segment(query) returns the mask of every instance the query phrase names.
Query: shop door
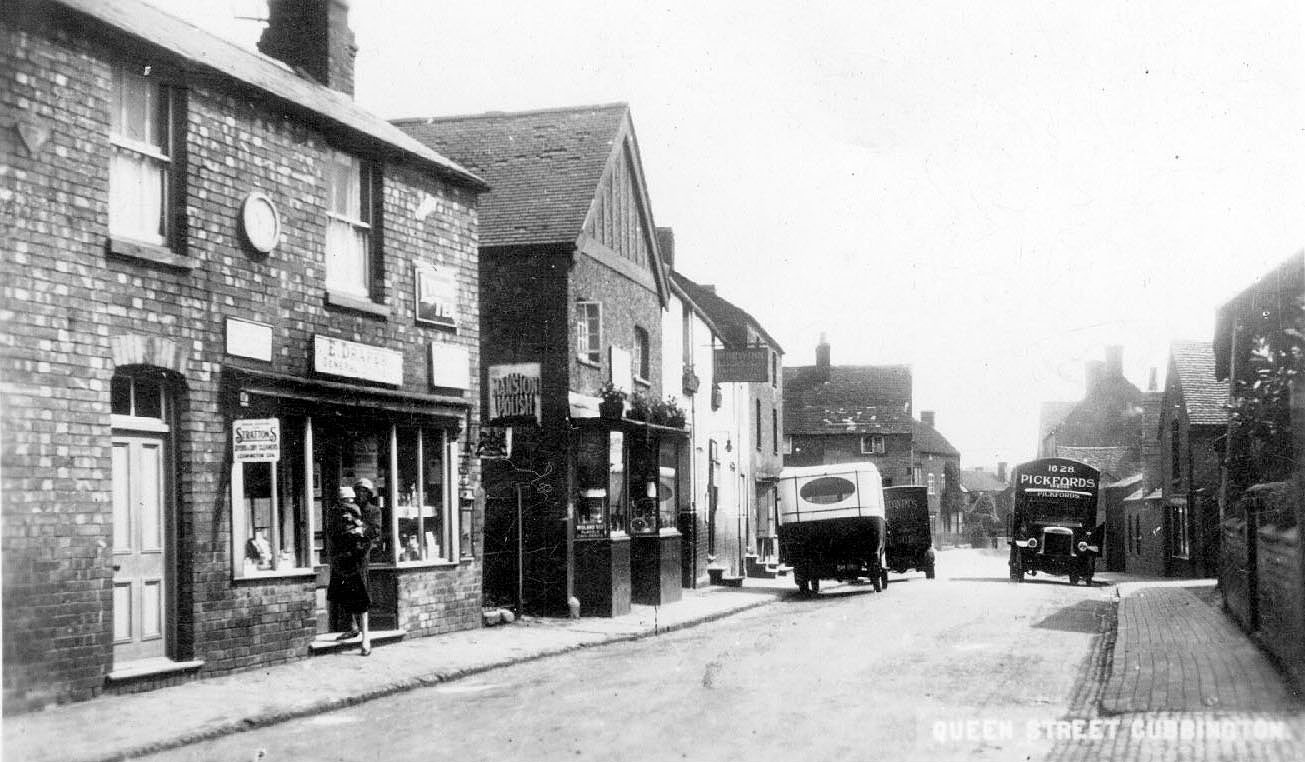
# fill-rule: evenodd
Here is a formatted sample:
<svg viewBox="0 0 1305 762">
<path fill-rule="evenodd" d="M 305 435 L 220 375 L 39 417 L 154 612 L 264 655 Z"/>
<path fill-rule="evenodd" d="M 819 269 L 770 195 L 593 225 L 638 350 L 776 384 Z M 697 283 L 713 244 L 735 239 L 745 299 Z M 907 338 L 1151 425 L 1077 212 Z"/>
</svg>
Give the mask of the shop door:
<svg viewBox="0 0 1305 762">
<path fill-rule="evenodd" d="M 149 658 L 167 656 L 167 635 L 168 631 L 166 522 L 165 443 L 162 438 L 145 436 L 114 436 L 112 457 L 113 511 L 113 627 L 115 664 Z"/>
<path fill-rule="evenodd" d="M 322 633 L 349 628 L 348 616 L 339 612 L 332 616 L 331 606 L 327 598 L 327 589 L 330 577 L 330 558 L 331 550 L 328 531 L 329 507 L 336 498 L 336 491 L 340 483 L 341 461 L 339 444 L 341 435 L 330 427 L 321 427 L 314 430 L 314 450 L 313 454 L 315 533 L 313 540 L 313 560 L 315 572 L 315 615 L 317 632 Z"/>
</svg>

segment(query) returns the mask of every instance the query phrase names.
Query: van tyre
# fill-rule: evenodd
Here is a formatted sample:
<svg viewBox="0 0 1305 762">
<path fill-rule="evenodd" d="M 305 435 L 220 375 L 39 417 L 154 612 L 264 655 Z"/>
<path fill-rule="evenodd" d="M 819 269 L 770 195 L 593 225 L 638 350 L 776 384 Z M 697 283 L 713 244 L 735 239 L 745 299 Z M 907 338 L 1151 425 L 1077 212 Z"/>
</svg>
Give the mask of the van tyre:
<svg viewBox="0 0 1305 762">
<path fill-rule="evenodd" d="M 930 564 L 925 570 L 925 574 L 927 579 L 935 579 L 935 568 L 933 564 Z"/>
</svg>

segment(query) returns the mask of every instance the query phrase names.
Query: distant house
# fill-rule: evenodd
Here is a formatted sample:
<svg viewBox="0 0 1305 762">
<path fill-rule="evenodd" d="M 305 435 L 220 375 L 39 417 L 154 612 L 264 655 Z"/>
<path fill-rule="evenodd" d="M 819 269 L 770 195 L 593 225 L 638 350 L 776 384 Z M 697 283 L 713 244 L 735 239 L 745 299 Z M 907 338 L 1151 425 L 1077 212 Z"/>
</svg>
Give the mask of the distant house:
<svg viewBox="0 0 1305 762">
<path fill-rule="evenodd" d="M 1213 576 L 1217 571 L 1218 493 L 1221 473 L 1216 444 L 1225 435 L 1228 419 L 1228 385 L 1216 381 L 1213 343 L 1209 341 L 1182 341 L 1171 344 L 1167 379 L 1160 411 L 1158 428 L 1161 500 L 1165 508 L 1165 575 L 1170 576 Z"/>
<path fill-rule="evenodd" d="M 861 366 L 837 366 L 830 364 L 830 345 L 822 338 L 816 350 L 816 365 L 785 368 L 785 466 L 802 466 L 863 461 L 875 462 L 885 485 L 928 485 L 930 510 L 936 518 L 935 526 L 941 530 L 942 496 L 946 492 L 948 465 L 959 473 L 959 453 L 934 427 L 935 413 L 923 410 L 918 421 L 912 415 L 912 369 L 905 365 Z"/>
<path fill-rule="evenodd" d="M 1008 480 L 1007 463 L 1003 462 L 997 464 L 996 472 L 980 467 L 964 469 L 959 472 L 962 494 L 964 514 L 972 514 L 989 515 L 994 519 L 997 532 L 1002 532 L 1012 508 L 1013 492 Z M 964 527 L 958 526 L 954 531 L 960 531 Z"/>
</svg>

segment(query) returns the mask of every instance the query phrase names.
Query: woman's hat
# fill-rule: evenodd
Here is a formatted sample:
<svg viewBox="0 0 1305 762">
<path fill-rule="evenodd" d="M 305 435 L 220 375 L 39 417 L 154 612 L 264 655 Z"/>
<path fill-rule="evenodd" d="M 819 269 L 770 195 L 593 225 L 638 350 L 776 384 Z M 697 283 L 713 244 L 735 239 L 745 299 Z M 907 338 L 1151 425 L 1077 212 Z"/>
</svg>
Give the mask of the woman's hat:
<svg viewBox="0 0 1305 762">
<path fill-rule="evenodd" d="M 370 479 L 363 477 L 365 478 L 360 478 L 355 481 L 353 486 L 356 488 L 364 488 L 373 493 L 376 491 L 373 483 Z"/>
<path fill-rule="evenodd" d="M 337 493 L 337 497 L 340 499 L 355 499 L 355 494 L 353 488 L 348 486 L 339 486 Z"/>
</svg>

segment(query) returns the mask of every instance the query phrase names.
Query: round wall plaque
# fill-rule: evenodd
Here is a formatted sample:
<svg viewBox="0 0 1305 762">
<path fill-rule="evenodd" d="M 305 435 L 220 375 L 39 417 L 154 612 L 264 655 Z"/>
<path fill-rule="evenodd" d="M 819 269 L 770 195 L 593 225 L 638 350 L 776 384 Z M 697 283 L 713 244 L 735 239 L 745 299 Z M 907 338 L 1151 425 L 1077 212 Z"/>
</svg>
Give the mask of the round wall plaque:
<svg viewBox="0 0 1305 762">
<path fill-rule="evenodd" d="M 263 254 L 271 252 L 279 242 L 281 231 L 279 212 L 268 196 L 260 191 L 252 191 L 243 202 L 241 213 L 241 224 L 245 237 L 254 249 Z"/>
</svg>

